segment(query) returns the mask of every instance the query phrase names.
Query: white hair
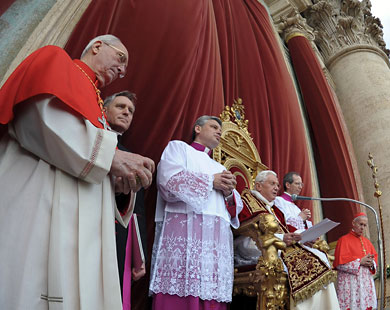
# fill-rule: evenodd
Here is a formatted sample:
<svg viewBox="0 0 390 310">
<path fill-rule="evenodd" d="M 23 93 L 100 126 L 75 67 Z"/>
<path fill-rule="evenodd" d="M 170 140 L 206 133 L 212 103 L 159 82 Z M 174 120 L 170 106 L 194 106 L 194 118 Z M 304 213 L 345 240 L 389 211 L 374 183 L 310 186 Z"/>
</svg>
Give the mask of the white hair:
<svg viewBox="0 0 390 310">
<path fill-rule="evenodd" d="M 270 174 L 275 176 L 276 178 L 277 176 L 277 175 L 274 171 L 270 170 L 266 170 L 262 171 L 256 176 L 255 183 L 261 183 L 265 181 L 268 176 L 269 174 L 270 176 Z"/>
<path fill-rule="evenodd" d="M 80 58 L 81 58 L 90 50 L 92 46 L 95 42 L 100 41 L 111 44 L 122 43 L 119 38 L 118 38 L 113 35 L 107 34 L 105 35 L 97 36 L 89 42 L 83 51 Z"/>
</svg>

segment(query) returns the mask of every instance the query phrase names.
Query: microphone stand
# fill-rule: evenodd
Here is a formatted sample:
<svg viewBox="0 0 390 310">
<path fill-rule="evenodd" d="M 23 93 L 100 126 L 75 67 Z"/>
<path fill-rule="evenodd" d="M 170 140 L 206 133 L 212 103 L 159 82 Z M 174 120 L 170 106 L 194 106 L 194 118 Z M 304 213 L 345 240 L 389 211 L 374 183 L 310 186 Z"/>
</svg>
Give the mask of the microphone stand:
<svg viewBox="0 0 390 310">
<path fill-rule="evenodd" d="M 292 195 L 292 200 L 307 200 L 330 201 L 342 201 L 353 202 L 364 206 L 370 210 L 374 213 L 377 228 L 378 238 L 378 251 L 379 249 L 378 259 L 380 278 L 380 305 L 377 309 L 384 310 L 384 271 L 383 265 L 384 261 L 383 256 L 383 241 L 381 235 L 381 226 L 380 226 L 377 213 L 373 207 L 367 204 L 353 199 L 347 198 L 321 198 L 311 197 Z"/>
</svg>

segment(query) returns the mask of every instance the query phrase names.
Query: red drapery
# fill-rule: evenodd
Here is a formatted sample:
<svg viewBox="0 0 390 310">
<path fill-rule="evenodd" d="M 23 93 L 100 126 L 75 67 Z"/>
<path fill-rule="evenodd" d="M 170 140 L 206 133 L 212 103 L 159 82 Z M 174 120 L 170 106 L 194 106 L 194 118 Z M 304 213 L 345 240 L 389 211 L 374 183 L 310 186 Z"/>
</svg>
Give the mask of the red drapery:
<svg viewBox="0 0 390 310">
<path fill-rule="evenodd" d="M 103 91 L 105 95 L 125 89 L 135 91 L 139 99 L 134 120 L 129 132 L 124 137 L 124 144 L 133 151 L 150 157 L 158 162 L 163 149 L 170 139 L 179 139 L 189 141 L 192 124 L 198 116 L 205 114 L 219 115 L 225 104 L 231 105 L 237 97 L 243 98 L 250 130 L 263 162 L 281 176 L 290 170 L 299 171 L 307 185 L 302 194 L 311 195 L 311 175 L 302 119 L 295 91 L 267 13 L 264 7 L 256 0 L 194 0 L 190 1 L 156 0 L 131 1 L 127 0 L 95 0 L 91 4 L 76 27 L 65 49 L 76 59 L 88 41 L 96 35 L 111 33 L 119 37 L 128 48 L 130 55 L 129 71 L 126 77 Z M 148 221 L 148 245 L 150 254 L 154 230 L 155 186 L 147 193 L 146 214 Z M 148 280 L 148 276 L 135 283 L 135 289 L 142 290 L 133 301 L 133 309 L 145 309 Z"/>
<path fill-rule="evenodd" d="M 349 140 L 340 109 L 333 93 L 322 71 L 319 63 L 307 39 L 302 36 L 296 36 L 289 40 L 288 45 L 293 65 L 297 76 L 304 100 L 311 129 L 313 146 L 321 194 L 322 197 L 345 197 L 359 200 L 356 180 L 352 163 L 353 153 L 349 149 Z M 323 216 L 345 224 L 351 222 L 354 214 L 360 210 L 359 206 L 344 202 L 323 202 Z M 342 235 L 347 233 L 351 225 L 340 225 L 328 233 L 329 241 L 335 241 Z"/>
<path fill-rule="evenodd" d="M 120 37 L 130 52 L 129 72 L 127 77 L 105 90 L 105 94 L 129 88 L 136 92 L 140 103 L 130 133 L 126 135 L 126 141 L 134 151 L 147 155 L 158 161 L 163 148 L 170 139 L 189 139 L 189 128 L 197 116 L 204 114 L 220 114 L 224 104 L 232 105 L 233 99 L 241 97 L 246 108 L 246 116 L 249 120 L 249 127 L 263 162 L 281 176 L 290 170 L 299 171 L 307 185 L 303 194 L 311 195 L 310 171 L 302 121 L 294 88 L 265 8 L 255 0 L 239 1 L 187 1 L 179 4 L 174 1 L 118 1 L 99 0 L 90 5 L 71 37 L 66 47 L 73 57 L 78 57 L 89 39 L 99 34 L 112 33 Z M 145 118 L 152 125 L 147 129 Z"/>
<path fill-rule="evenodd" d="M 265 8 L 255 0 L 235 1 L 213 0 L 217 24 L 223 74 L 225 102 L 230 104 L 238 97 L 243 98 L 246 111 L 246 117 L 249 121 L 249 130 L 252 134 L 255 144 L 258 148 L 263 163 L 278 173 L 280 182 L 284 174 L 292 170 L 300 173 L 306 185 L 302 194 L 311 195 L 311 185 L 309 160 L 302 119 L 295 90 L 284 60 L 276 37 Z M 310 207 L 311 203 L 306 203 L 304 207 Z"/>
</svg>

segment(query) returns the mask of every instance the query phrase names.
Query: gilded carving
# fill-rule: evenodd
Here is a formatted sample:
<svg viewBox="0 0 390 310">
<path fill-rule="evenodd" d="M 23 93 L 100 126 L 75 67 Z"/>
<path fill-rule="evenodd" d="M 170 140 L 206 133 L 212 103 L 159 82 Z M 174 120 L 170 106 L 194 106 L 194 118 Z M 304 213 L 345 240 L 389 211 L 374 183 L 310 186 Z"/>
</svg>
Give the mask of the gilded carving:
<svg viewBox="0 0 390 310">
<path fill-rule="evenodd" d="M 279 224 L 273 214 L 264 213 L 260 214 L 258 226 L 259 235 L 258 240 L 262 254 L 259 259 L 256 268 L 260 272 L 258 273 L 259 283 L 261 283 L 260 292 L 260 297 L 258 300 L 258 309 L 283 309 L 287 303 L 288 299 L 287 282 L 287 275 L 284 271 L 283 264 L 278 255 L 278 250 L 286 250 L 286 244 L 274 235 L 279 230 Z"/>
<path fill-rule="evenodd" d="M 272 214 L 261 214 L 247 221 L 234 233 L 251 237 L 256 243 L 258 248 L 262 251 L 263 255 L 259 258 L 258 263 L 250 272 L 239 272 L 236 268 L 235 273 L 233 294 L 243 294 L 254 297 L 257 296 L 257 309 L 284 309 L 288 301 L 287 276 L 284 271 L 282 262 L 278 256 L 278 250 L 283 250 L 286 246 L 284 242 L 274 236 L 275 232 L 279 231 L 280 227 Z M 231 171 L 238 177 L 245 180 L 246 184 L 246 188 L 253 188 L 256 175 L 262 170 L 268 168 L 262 164 L 257 150 L 248 131 L 248 120 L 245 119 L 245 109 L 241 99 L 237 99 L 231 107 L 225 107 L 220 117 L 223 121 L 222 126 L 222 132 L 220 144 L 213 152 L 213 157 Z M 244 195 L 250 191 L 245 188 L 241 194 L 244 200 L 253 198 L 254 199 L 252 195 Z M 258 212 L 257 200 L 247 204 L 253 207 L 253 212 Z"/>
<path fill-rule="evenodd" d="M 245 171 L 248 183 L 248 187 L 252 188 L 253 186 L 256 175 L 262 170 L 266 169 L 266 166 L 262 164 L 256 148 L 248 131 L 248 120 L 245 119 L 245 108 L 241 98 L 238 98 L 231 107 L 226 106 L 220 116 L 223 123 L 220 144 L 213 152 L 213 158 L 224 165 L 228 164 L 229 168 L 236 167 L 243 171 Z"/>
</svg>

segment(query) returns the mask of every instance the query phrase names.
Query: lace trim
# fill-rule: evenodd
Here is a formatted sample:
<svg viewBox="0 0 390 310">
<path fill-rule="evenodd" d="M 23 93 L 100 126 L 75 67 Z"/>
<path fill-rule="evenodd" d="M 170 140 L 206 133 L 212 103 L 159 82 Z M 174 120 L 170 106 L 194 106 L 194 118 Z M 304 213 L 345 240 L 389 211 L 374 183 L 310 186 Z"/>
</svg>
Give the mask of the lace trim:
<svg viewBox="0 0 390 310">
<path fill-rule="evenodd" d="M 199 297 L 204 300 L 215 300 L 219 302 L 230 302 L 232 297 L 233 279 L 233 256 L 232 235 L 229 223 L 219 217 L 210 215 L 167 213 L 163 224 L 156 226 L 156 240 L 153 247 L 150 293 L 166 293 L 182 297 L 189 296 Z"/>
<path fill-rule="evenodd" d="M 349 263 L 337 266 L 338 271 L 337 290 L 337 294 L 341 309 L 377 309 L 377 304 L 374 281 L 369 268 L 360 266 L 360 260 L 356 260 Z M 358 274 L 351 273 L 346 270 L 358 270 Z"/>
<path fill-rule="evenodd" d="M 171 198 L 177 198 L 182 201 L 191 206 L 195 211 L 199 213 L 201 211 L 202 207 L 209 198 L 210 193 L 212 192 L 213 186 L 213 176 L 204 173 L 200 173 L 185 171 L 181 171 L 170 178 L 168 182 L 166 187 L 168 191 L 168 196 Z"/>
<path fill-rule="evenodd" d="M 286 224 L 290 225 L 294 227 L 299 230 L 304 230 L 306 229 L 303 221 L 300 217 L 291 217 L 286 220 Z"/>
</svg>

